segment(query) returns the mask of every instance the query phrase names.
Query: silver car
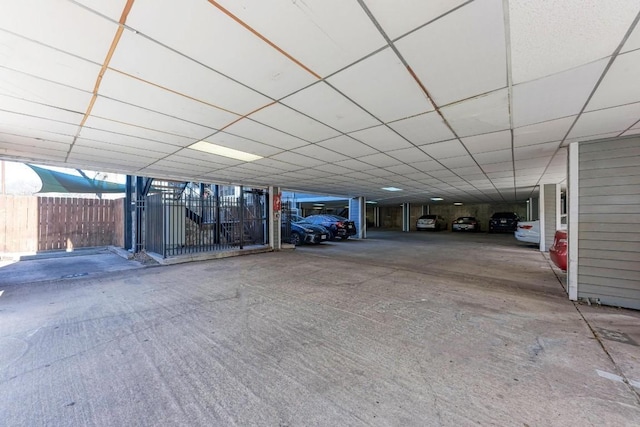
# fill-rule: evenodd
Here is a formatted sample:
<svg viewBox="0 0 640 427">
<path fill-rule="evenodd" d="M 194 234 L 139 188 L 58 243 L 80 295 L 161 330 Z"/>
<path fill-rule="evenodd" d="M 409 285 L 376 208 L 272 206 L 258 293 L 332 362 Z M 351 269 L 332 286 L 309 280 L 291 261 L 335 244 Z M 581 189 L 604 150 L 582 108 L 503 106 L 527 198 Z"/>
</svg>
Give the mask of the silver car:
<svg viewBox="0 0 640 427">
<path fill-rule="evenodd" d="M 438 215 L 424 215 L 419 217 L 416 223 L 416 228 L 418 231 L 427 230 L 446 230 L 448 225 L 445 219 Z"/>
</svg>

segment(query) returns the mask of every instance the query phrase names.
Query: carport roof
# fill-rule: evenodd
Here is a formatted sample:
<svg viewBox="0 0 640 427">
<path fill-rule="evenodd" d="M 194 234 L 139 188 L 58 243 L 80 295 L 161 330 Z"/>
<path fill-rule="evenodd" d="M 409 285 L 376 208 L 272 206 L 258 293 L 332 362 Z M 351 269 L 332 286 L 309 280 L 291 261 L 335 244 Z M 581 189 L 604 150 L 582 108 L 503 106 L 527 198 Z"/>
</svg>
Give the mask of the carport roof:
<svg viewBox="0 0 640 427">
<path fill-rule="evenodd" d="M 640 133 L 640 30 L 637 26 L 640 8 L 637 0 L 577 0 L 524 2 L 491 0 L 449 1 L 326 0 L 321 2 L 286 1 L 126 0 L 110 1 L 18 0 L 3 2 L 0 18 L 0 158 L 174 179 L 262 186 L 273 185 L 305 192 L 365 197 L 383 202 L 425 202 L 436 195 L 452 202 L 514 201 L 528 198 L 540 183 L 564 181 L 566 166 L 566 145 L 573 141 Z M 189 148 L 198 142 L 205 149 L 233 148 L 234 153 L 204 152 Z M 381 188 L 395 187 L 403 190 L 392 193 Z M 253 154 L 253 158 L 237 159 L 243 153 Z"/>
</svg>

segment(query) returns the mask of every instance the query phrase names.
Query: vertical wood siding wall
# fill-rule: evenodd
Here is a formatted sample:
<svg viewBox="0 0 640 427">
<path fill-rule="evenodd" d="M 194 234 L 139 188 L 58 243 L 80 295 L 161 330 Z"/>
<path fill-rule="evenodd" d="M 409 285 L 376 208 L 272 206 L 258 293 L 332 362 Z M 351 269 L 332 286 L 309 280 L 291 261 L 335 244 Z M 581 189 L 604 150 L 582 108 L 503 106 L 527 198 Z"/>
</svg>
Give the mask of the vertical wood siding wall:
<svg viewBox="0 0 640 427">
<path fill-rule="evenodd" d="M 38 206 L 36 197 L 12 196 L 0 195 L 0 252 L 34 252 L 37 250 L 38 236 L 38 222 L 37 218 Z"/>
<path fill-rule="evenodd" d="M 115 245 L 120 247 L 124 245 L 124 224 L 123 199 L 113 200 L 49 197 L 19 196 L 0 196 L 0 252 L 30 252 L 52 250 L 68 250 L 76 248 Z"/>
<path fill-rule="evenodd" d="M 579 144 L 579 202 L 578 243 L 578 297 L 598 298 L 604 304 L 640 309 L 640 137 Z"/>
</svg>

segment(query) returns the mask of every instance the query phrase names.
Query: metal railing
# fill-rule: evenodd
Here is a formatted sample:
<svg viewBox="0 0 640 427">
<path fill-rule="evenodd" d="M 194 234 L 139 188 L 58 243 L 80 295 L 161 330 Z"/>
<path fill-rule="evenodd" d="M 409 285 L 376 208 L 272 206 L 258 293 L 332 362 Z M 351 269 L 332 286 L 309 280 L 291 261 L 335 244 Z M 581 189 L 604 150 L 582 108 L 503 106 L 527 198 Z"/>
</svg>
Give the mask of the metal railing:
<svg viewBox="0 0 640 427">
<path fill-rule="evenodd" d="M 257 244 L 263 245 L 267 243 L 267 217 L 265 195 L 261 192 L 250 192 L 241 197 L 216 197 L 210 192 L 202 192 L 184 191 L 177 200 L 173 194 L 160 193 L 147 196 L 143 206 L 137 206 L 144 211 L 145 237 L 145 249 L 165 257 L 204 252 L 224 251 Z"/>
</svg>

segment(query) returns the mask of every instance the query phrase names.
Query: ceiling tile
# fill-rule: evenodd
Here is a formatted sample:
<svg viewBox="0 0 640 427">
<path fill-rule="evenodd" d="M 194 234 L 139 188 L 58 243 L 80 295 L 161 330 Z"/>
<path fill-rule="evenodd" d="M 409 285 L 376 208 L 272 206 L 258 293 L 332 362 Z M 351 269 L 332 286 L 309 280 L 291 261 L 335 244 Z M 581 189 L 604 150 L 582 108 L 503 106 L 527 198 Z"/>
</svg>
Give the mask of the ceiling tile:
<svg viewBox="0 0 640 427">
<path fill-rule="evenodd" d="M 188 137 L 199 140 L 209 135 L 215 131 L 214 129 L 205 127 L 188 122 L 162 114 L 141 108 L 121 102 L 102 97 L 98 97 L 92 109 L 92 116 L 105 119 L 121 122 L 127 124 L 132 124 L 131 121 L 135 121 L 135 124 L 146 128 L 165 132 L 180 136 Z"/>
<path fill-rule="evenodd" d="M 316 144 L 321 146 L 345 155 L 353 157 L 358 157 L 377 153 L 378 151 L 359 142 L 348 136 L 344 135 L 338 137 L 323 141 Z"/>
<path fill-rule="evenodd" d="M 640 117 L 640 103 L 590 112 L 582 114 L 568 136 L 569 139 L 578 139 L 582 137 L 601 134 L 609 132 L 622 132 L 626 130 L 636 122 Z"/>
<path fill-rule="evenodd" d="M 0 107 L 5 111 L 19 114 L 30 117 L 28 121 L 31 121 L 31 117 L 40 118 L 44 118 L 56 121 L 79 125 L 83 117 L 83 113 L 71 111 L 61 108 L 51 107 L 46 105 L 28 101 L 0 94 Z"/>
<path fill-rule="evenodd" d="M 413 163 L 432 160 L 432 158 L 419 148 L 415 147 L 403 149 L 400 150 L 388 151 L 387 152 L 388 155 L 406 163 Z"/>
<path fill-rule="evenodd" d="M 92 95 L 91 93 L 48 81 L 10 70 L 4 68 L 0 68 L 0 93 L 11 97 L 52 107 L 64 109 L 83 114 L 89 106 Z M 2 108 L 8 108 L 4 104 Z"/>
<path fill-rule="evenodd" d="M 314 82 L 318 79 L 276 50 L 208 2 L 197 0 L 183 0 L 179 2 L 167 0 L 137 0 L 132 7 L 126 23 L 136 30 L 161 43 L 183 53 L 187 56 L 228 76 L 232 76 L 238 81 L 266 95 L 277 99 Z M 233 43 L 224 42 L 233 39 Z"/>
<path fill-rule="evenodd" d="M 562 140 L 565 136 L 575 120 L 575 116 L 574 116 L 564 118 L 523 127 L 514 129 L 514 146 L 516 147 Z"/>
<path fill-rule="evenodd" d="M 383 167 L 394 166 L 402 163 L 401 161 L 386 154 L 380 153 L 359 157 L 358 160 L 377 167 Z"/>
<path fill-rule="evenodd" d="M 316 144 L 309 144 L 305 146 L 291 151 L 292 152 L 315 158 L 323 161 L 328 163 L 335 162 L 348 159 L 348 157 L 333 150 L 328 149 Z"/>
<path fill-rule="evenodd" d="M 3 9 L 0 15 L 0 28 L 19 34 L 41 43 L 98 63 L 102 65 L 117 30 L 117 25 L 71 2 L 61 1 L 23 0 L 19 1 L 3 2 Z"/>
<path fill-rule="evenodd" d="M 324 83 L 319 83 L 301 91 L 285 99 L 281 102 L 317 120 L 343 132 L 351 132 L 380 124 L 379 121 L 343 96 L 328 85 Z"/>
<path fill-rule="evenodd" d="M 239 118 L 239 116 L 229 112 L 158 87 L 113 71 L 107 71 L 100 86 L 100 95 L 109 98 L 135 105 L 139 107 L 156 111 L 187 121 L 197 123 L 210 128 L 218 129 Z"/>
<path fill-rule="evenodd" d="M 580 112 L 607 64 L 607 60 L 602 60 L 540 79 L 513 86 L 513 116 L 514 128 L 577 114 Z"/>
<path fill-rule="evenodd" d="M 509 114 L 508 93 L 506 89 L 484 95 L 449 106 L 442 108 L 442 113 L 453 129 L 460 137 L 475 135 L 509 129 L 510 125 Z"/>
<path fill-rule="evenodd" d="M 384 40 L 357 2 L 345 2 L 341 0 L 325 0 L 321 3 L 295 2 L 282 0 L 269 2 L 257 1 L 246 3 L 230 0 L 218 0 L 222 5 L 264 36 L 305 65 L 324 77 L 350 64 L 385 45 Z"/>
<path fill-rule="evenodd" d="M 387 35 L 392 39 L 394 39 L 424 24 L 433 20 L 446 13 L 465 2 L 465 0 L 432 0 L 428 1 L 418 0 L 404 0 L 401 2 L 391 2 L 384 0 L 365 0 L 366 4 Z"/>
<path fill-rule="evenodd" d="M 110 68 L 129 74 L 135 77 L 210 104 L 244 115 L 268 104 L 272 101 L 268 98 L 225 77 L 200 64 L 166 48 L 138 34 L 125 30 L 110 62 Z"/>
<path fill-rule="evenodd" d="M 176 145 L 164 144 L 156 140 L 145 139 L 123 134 L 105 131 L 93 128 L 83 127 L 79 135 L 82 139 L 90 140 L 101 143 L 112 144 L 117 147 L 133 147 L 153 153 L 159 153 L 168 154 L 176 152 L 179 148 Z"/>
<path fill-rule="evenodd" d="M 306 141 L 282 132 L 251 120 L 245 119 L 237 122 L 225 128 L 225 132 L 268 144 L 284 150 L 297 148 L 308 144 Z"/>
<path fill-rule="evenodd" d="M 8 129 L 23 128 L 31 130 L 37 130 L 68 135 L 76 135 L 78 128 L 78 124 L 62 122 L 53 120 L 24 115 L 0 110 L 0 132 L 4 129 Z"/>
<path fill-rule="evenodd" d="M 429 113 L 406 119 L 391 123 L 388 125 L 415 145 L 419 145 L 448 140 L 455 138 L 455 136 L 447 126 L 437 112 Z"/>
<path fill-rule="evenodd" d="M 462 141 L 469 151 L 469 152 L 473 154 L 507 149 L 511 148 L 511 132 L 508 130 L 503 131 L 473 136 L 462 138 Z"/>
<path fill-rule="evenodd" d="M 385 125 L 378 126 L 350 133 L 349 136 L 350 136 L 372 147 L 381 151 L 394 150 L 412 147 L 413 145 L 407 141 L 401 136 Z"/>
<path fill-rule="evenodd" d="M 164 144 L 169 144 L 180 147 L 194 143 L 196 139 L 160 131 L 138 125 L 129 124 L 117 121 L 101 118 L 94 115 L 89 117 L 82 129 L 87 129 L 87 128 L 122 134 L 124 135 L 157 141 Z"/>
<path fill-rule="evenodd" d="M 505 150 L 501 150 L 485 153 L 478 153 L 473 155 L 474 159 L 482 166 L 487 164 L 503 162 L 508 162 L 513 160 L 512 151 L 510 148 Z"/>
<path fill-rule="evenodd" d="M 46 130 L 32 129 L 22 127 L 8 124 L 2 122 L 2 113 L 0 113 L 0 133 L 24 138 L 25 144 L 31 138 L 37 141 L 45 140 L 55 142 L 70 144 L 72 143 L 75 137 L 75 131 L 77 127 L 72 127 L 73 134 L 67 134 L 52 132 Z"/>
<path fill-rule="evenodd" d="M 623 47 L 621 51 L 623 53 L 638 49 L 640 49 L 640 26 L 636 25 L 635 29 L 627 40 Z"/>
<path fill-rule="evenodd" d="M 462 8 L 403 38 L 395 43 L 401 53 L 431 94 L 436 103 L 440 106 L 501 88 L 507 86 L 506 69 L 506 51 L 502 2 L 490 0 L 477 0 Z"/>
<path fill-rule="evenodd" d="M 265 157 L 274 155 L 283 151 L 282 149 L 244 138 L 224 132 L 219 132 L 204 139 L 204 140 L 211 143 L 257 155 L 260 156 Z"/>
<path fill-rule="evenodd" d="M 483 165 L 482 167 L 485 172 L 491 178 L 495 177 L 490 173 L 499 172 L 507 172 L 513 174 L 513 170 L 514 166 L 512 161 L 507 161 L 507 162 L 487 164 Z"/>
<path fill-rule="evenodd" d="M 476 162 L 468 154 L 463 156 L 451 157 L 445 159 L 441 159 L 440 162 L 445 166 L 450 169 L 459 168 L 463 168 L 475 166 L 477 169 Z"/>
<path fill-rule="evenodd" d="M 513 80 L 515 84 L 547 76 L 610 56 L 618 46 L 633 20 L 639 11 L 637 0 L 619 0 L 613 8 L 610 3 L 597 0 L 568 0 L 560 1 L 546 0 L 531 2 L 509 2 L 510 33 Z"/>
<path fill-rule="evenodd" d="M 554 154 L 560 145 L 559 141 L 551 142 L 522 147 L 516 147 L 514 150 L 514 158 L 517 160 L 522 160 L 532 158 L 537 158 L 541 157 L 548 158 Z"/>
<path fill-rule="evenodd" d="M 0 62 L 6 69 L 10 69 L 54 82 L 63 84 L 83 90 L 92 91 L 100 71 L 100 65 L 74 56 L 0 30 Z M 48 64 L 44 68 L 43 64 Z"/>
<path fill-rule="evenodd" d="M 384 168 L 389 171 L 400 175 L 417 172 L 417 169 L 410 165 L 404 164 L 400 164 L 402 165 L 391 166 Z"/>
<path fill-rule="evenodd" d="M 288 163 L 294 165 L 304 167 L 316 167 L 325 163 L 327 163 L 323 160 L 317 159 L 310 157 L 304 156 L 296 153 L 290 152 L 283 152 L 278 154 L 271 156 L 272 159 Z M 290 170 L 290 167 L 286 168 Z"/>
<path fill-rule="evenodd" d="M 424 145 L 420 147 L 420 148 L 432 157 L 436 159 L 440 159 L 454 157 L 463 156 L 468 154 L 462 144 L 457 140 L 451 140 L 432 144 Z"/>
<path fill-rule="evenodd" d="M 35 153 L 39 152 L 50 153 L 67 153 L 71 144 L 62 142 L 46 140 L 40 140 L 16 135 L 8 134 L 0 132 L 0 141 L 5 149 L 9 149 L 27 153 L 31 151 Z"/>
<path fill-rule="evenodd" d="M 316 142 L 337 136 L 339 132 L 280 103 L 275 103 L 254 113 L 250 117 L 257 121 L 310 142 Z"/>
<path fill-rule="evenodd" d="M 87 7 L 95 11 L 100 14 L 104 15 L 110 19 L 117 21 L 119 21 L 121 17 L 127 2 L 127 0 L 111 0 L 106 2 L 102 0 L 74 0 L 74 1 Z"/>
<path fill-rule="evenodd" d="M 640 84 L 638 84 L 638 76 L 640 76 L 640 50 L 617 56 L 615 60 L 602 81 L 594 95 L 591 99 L 585 111 L 591 111 L 640 101 Z"/>
<path fill-rule="evenodd" d="M 429 111 L 435 110 L 432 105 L 395 53 L 388 48 L 340 72 L 329 78 L 328 82 L 383 122 L 393 121 Z"/>
</svg>

